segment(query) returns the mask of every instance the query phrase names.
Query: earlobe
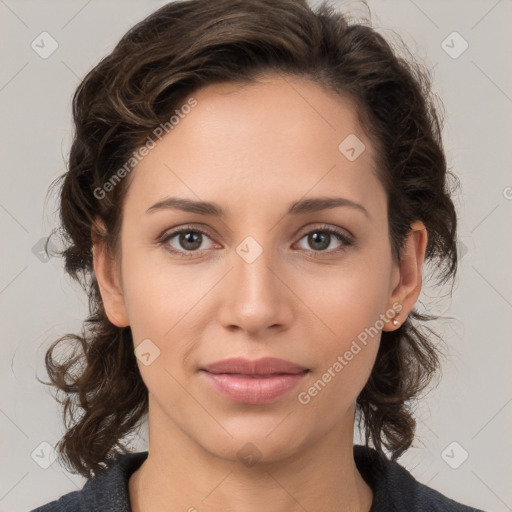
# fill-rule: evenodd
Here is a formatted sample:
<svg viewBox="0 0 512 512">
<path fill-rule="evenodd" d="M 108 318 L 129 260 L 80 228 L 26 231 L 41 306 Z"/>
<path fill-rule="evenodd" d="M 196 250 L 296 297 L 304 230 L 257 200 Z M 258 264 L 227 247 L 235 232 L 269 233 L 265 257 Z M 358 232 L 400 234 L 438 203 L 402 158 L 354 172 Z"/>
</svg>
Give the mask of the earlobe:
<svg viewBox="0 0 512 512">
<path fill-rule="evenodd" d="M 93 245 L 93 262 L 95 275 L 97 280 L 105 311 L 110 322 L 119 327 L 127 327 L 129 323 L 125 305 L 123 292 L 118 273 L 116 262 L 110 255 L 103 241 L 96 239 Z"/>
<path fill-rule="evenodd" d="M 401 311 L 389 322 L 391 330 L 399 328 L 402 323 L 404 323 L 408 315 L 413 308 L 419 296 L 422 286 L 422 273 L 428 239 L 428 233 L 424 224 L 420 221 L 415 221 L 411 226 L 404 248 L 401 260 L 399 266 L 399 282 L 393 291 L 390 300 L 390 305 L 398 303 L 401 305 Z"/>
</svg>

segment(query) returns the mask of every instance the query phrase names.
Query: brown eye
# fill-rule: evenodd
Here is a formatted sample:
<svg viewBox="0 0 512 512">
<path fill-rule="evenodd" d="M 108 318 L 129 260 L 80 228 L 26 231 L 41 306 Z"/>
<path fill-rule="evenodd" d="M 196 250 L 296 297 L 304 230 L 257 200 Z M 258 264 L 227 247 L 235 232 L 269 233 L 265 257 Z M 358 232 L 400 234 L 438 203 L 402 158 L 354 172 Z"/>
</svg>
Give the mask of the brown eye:
<svg viewBox="0 0 512 512">
<path fill-rule="evenodd" d="M 350 246 L 354 244 L 352 236 L 342 231 L 332 227 L 322 226 L 314 230 L 311 230 L 301 237 L 301 241 L 305 239 L 308 247 L 303 247 L 304 250 L 318 257 L 336 254 L 347 249 Z M 212 248 L 204 247 L 205 238 L 211 241 L 211 237 L 204 230 L 194 227 L 185 227 L 173 230 L 165 234 L 160 238 L 159 242 L 168 251 L 179 256 L 190 257 Z M 337 240 L 339 246 L 329 249 Z"/>
<path fill-rule="evenodd" d="M 202 238 L 203 234 L 201 233 L 188 231 L 186 232 L 182 232 L 174 236 L 178 236 L 178 243 L 181 248 L 192 251 L 199 249 L 202 243 Z"/>
<path fill-rule="evenodd" d="M 180 228 L 182 229 L 172 231 L 168 233 L 161 239 L 160 243 L 164 245 L 166 249 L 175 254 L 186 256 L 190 253 L 200 252 L 202 250 L 206 250 L 206 248 L 202 247 L 205 237 L 211 239 L 206 232 L 197 228 Z"/>
<path fill-rule="evenodd" d="M 343 232 L 331 227 L 321 227 L 306 233 L 300 240 L 306 239 L 306 242 L 309 248 L 305 248 L 310 252 L 315 253 L 323 253 L 330 254 L 337 253 L 344 250 L 349 246 L 353 245 L 353 239 Z M 336 239 L 339 244 L 337 248 L 327 250 Z"/>
<path fill-rule="evenodd" d="M 322 251 L 328 248 L 330 244 L 332 237 L 331 233 L 323 232 L 316 231 L 306 236 L 308 243 L 313 249 Z"/>
</svg>

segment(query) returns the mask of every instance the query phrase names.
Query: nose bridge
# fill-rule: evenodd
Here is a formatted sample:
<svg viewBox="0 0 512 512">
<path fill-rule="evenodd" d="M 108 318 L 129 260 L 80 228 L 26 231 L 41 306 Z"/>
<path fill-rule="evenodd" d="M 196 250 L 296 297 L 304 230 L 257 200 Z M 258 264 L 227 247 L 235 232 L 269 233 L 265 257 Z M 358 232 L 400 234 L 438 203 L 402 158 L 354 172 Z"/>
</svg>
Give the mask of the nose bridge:
<svg viewBox="0 0 512 512">
<path fill-rule="evenodd" d="M 249 236 L 240 243 L 236 249 L 236 255 L 233 256 L 235 268 L 235 278 L 239 288 L 239 299 L 241 304 L 248 301 L 248 305 L 258 303 L 262 305 L 270 301 L 274 300 L 276 284 L 274 274 L 270 271 L 274 260 L 272 247 L 267 246 L 265 247 L 254 238 Z"/>
<path fill-rule="evenodd" d="M 253 237 L 249 236 L 242 241 L 234 250 L 232 256 L 232 271 L 229 278 L 231 280 L 229 288 L 230 292 L 226 298 L 222 318 L 224 325 L 236 325 L 244 330 L 254 332 L 276 324 L 282 324 L 287 321 L 288 317 L 285 313 L 289 307 L 286 302 L 286 288 L 277 276 L 275 251 L 270 247 L 265 247 Z"/>
</svg>

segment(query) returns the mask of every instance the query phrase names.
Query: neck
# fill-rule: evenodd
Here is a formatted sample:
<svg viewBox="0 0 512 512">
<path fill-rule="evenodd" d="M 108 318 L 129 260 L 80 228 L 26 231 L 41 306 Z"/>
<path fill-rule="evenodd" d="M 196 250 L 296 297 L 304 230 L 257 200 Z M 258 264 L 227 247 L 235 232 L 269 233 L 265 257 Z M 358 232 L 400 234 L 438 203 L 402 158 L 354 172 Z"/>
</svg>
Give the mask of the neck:
<svg viewBox="0 0 512 512">
<path fill-rule="evenodd" d="M 358 472 L 353 456 L 353 415 L 342 426 L 337 425 L 317 442 L 285 456 L 283 451 L 261 452 L 252 444 L 242 443 L 242 449 L 231 439 L 234 449 L 232 456 L 219 456 L 204 448 L 178 428 L 150 397 L 148 458 L 131 477 L 129 483 L 129 493 L 132 512 L 219 511 L 232 510 L 282 512 L 302 512 L 310 510 L 369 512 L 374 494 Z M 264 447 L 260 441 L 257 446 Z"/>
</svg>

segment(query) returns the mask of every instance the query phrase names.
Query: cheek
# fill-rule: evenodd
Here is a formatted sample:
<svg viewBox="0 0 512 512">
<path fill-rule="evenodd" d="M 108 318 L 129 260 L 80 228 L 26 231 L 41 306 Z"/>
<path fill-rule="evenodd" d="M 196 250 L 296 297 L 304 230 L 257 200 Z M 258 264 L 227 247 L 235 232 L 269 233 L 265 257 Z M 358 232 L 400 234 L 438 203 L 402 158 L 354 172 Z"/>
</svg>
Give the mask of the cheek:
<svg viewBox="0 0 512 512">
<path fill-rule="evenodd" d="M 389 270 L 386 262 L 372 261 L 367 257 L 358 262 L 355 258 L 344 266 L 318 269 L 312 273 L 304 272 L 298 277 L 294 286 L 294 291 L 303 301 L 309 311 L 310 316 L 317 319 L 315 330 L 317 334 L 325 338 L 327 345 L 333 345 L 332 340 L 338 339 L 341 343 L 348 342 L 367 328 L 374 326 L 379 317 L 385 310 L 389 298 L 388 294 Z M 380 330 L 383 326 L 379 322 Z"/>
<path fill-rule="evenodd" d="M 138 367 L 145 385 L 157 401 L 162 400 L 162 404 L 169 400 L 178 409 L 187 407 L 189 398 L 179 383 L 183 381 L 183 365 L 189 351 L 192 340 L 198 339 L 195 335 L 194 308 L 201 296 L 200 290 L 191 286 L 190 279 L 184 279 L 183 272 L 169 266 L 160 264 L 149 265 L 133 255 L 123 261 L 125 276 L 124 284 L 125 302 L 130 323 Z M 149 353 L 145 361 L 143 355 Z"/>
<path fill-rule="evenodd" d="M 377 294 L 362 293 L 358 283 L 354 284 L 349 281 L 343 286 L 325 290 L 325 294 L 318 294 L 314 303 L 316 313 L 323 322 L 316 322 L 311 337 L 314 341 L 314 359 L 316 363 L 309 380 L 301 390 L 298 401 L 304 405 L 309 404 L 326 418 L 337 422 L 355 401 L 369 378 L 380 345 L 382 325 L 378 318 L 382 312 Z"/>
<path fill-rule="evenodd" d="M 187 312 L 191 310 L 205 292 L 201 293 L 200 280 L 192 279 L 194 275 L 186 266 L 174 265 L 166 260 L 165 256 L 158 251 L 134 247 L 133 251 L 127 251 L 122 263 L 123 279 L 123 287 L 126 307 L 135 343 L 144 338 L 153 338 L 157 340 L 162 340 L 172 333 L 174 326 L 186 319 Z"/>
<path fill-rule="evenodd" d="M 318 275 L 303 277 L 297 295 L 304 297 L 313 322 L 310 336 L 314 341 L 314 356 L 317 362 L 313 378 L 304 390 L 308 396 L 303 397 L 305 401 L 314 397 L 323 395 L 315 406 L 320 407 L 322 402 L 326 408 L 334 402 L 340 404 L 341 408 L 353 402 L 368 380 L 378 351 L 384 322 L 382 318 L 386 311 L 388 296 L 388 263 L 377 257 L 372 261 L 371 257 L 365 256 L 364 260 L 342 268 L 330 269 L 327 274 L 324 268 Z"/>
</svg>

